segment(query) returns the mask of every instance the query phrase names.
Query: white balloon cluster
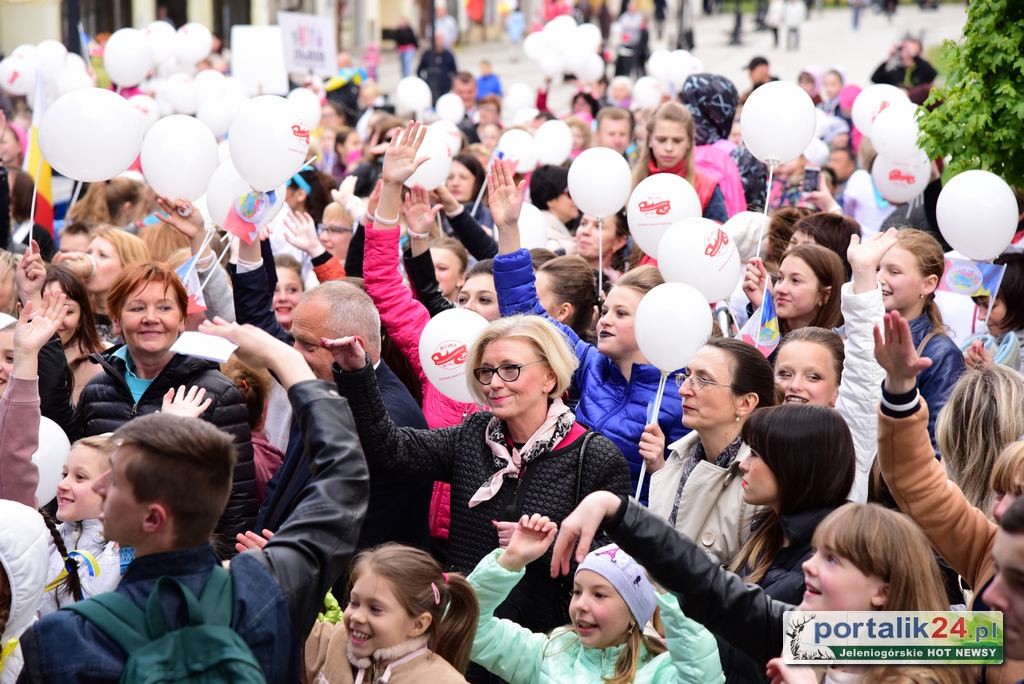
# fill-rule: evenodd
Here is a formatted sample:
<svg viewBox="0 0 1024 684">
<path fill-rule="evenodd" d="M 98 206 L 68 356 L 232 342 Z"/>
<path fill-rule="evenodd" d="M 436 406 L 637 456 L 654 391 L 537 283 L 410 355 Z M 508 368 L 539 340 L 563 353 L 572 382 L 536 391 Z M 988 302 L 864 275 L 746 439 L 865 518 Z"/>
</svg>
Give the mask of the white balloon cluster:
<svg viewBox="0 0 1024 684">
<path fill-rule="evenodd" d="M 659 84 L 664 92 L 675 93 L 680 92 L 685 81 L 690 75 L 704 71 L 703 63 L 685 50 L 680 49 L 671 52 L 665 49 L 659 49 L 652 52 L 646 65 L 647 74 Z"/>
<path fill-rule="evenodd" d="M 69 54 L 64 45 L 55 40 L 45 40 L 37 45 L 23 44 L 14 49 L 10 56 L 0 61 L 0 88 L 12 95 L 29 97 L 30 105 L 36 106 L 35 102 L 38 76 L 42 77 L 43 92 L 48 103 L 55 101 L 59 96 L 75 90 L 92 87 L 95 83 L 93 76 L 89 74 L 84 59 L 76 54 Z"/>
<path fill-rule="evenodd" d="M 570 72 L 583 82 L 595 82 L 605 73 L 605 63 L 599 52 L 602 42 L 601 30 L 595 25 L 589 23 L 578 25 L 572 17 L 564 15 L 555 18 L 545 24 L 543 30 L 532 33 L 525 38 L 523 46 L 527 57 L 537 63 L 544 75 L 554 79 Z"/>
</svg>

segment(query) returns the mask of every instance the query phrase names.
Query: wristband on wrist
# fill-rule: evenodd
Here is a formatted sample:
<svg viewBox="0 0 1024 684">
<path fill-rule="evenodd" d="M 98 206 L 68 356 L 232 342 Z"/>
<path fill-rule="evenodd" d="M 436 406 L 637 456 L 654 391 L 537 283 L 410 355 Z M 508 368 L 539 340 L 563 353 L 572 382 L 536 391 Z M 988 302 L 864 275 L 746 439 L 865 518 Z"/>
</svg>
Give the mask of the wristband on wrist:
<svg viewBox="0 0 1024 684">
<path fill-rule="evenodd" d="M 465 207 L 463 205 L 459 204 L 457 209 L 452 212 L 445 211 L 445 215 L 449 218 L 453 218 L 459 216 L 465 211 Z"/>
<path fill-rule="evenodd" d="M 416 232 L 410 229 L 407 229 L 407 232 L 410 238 L 418 240 L 423 240 L 430 239 L 431 236 L 429 232 L 422 233 Z"/>
<path fill-rule="evenodd" d="M 394 226 L 398 224 L 399 220 L 399 216 L 397 216 L 393 219 L 386 219 L 382 217 L 379 213 L 375 212 L 373 218 L 375 225 L 390 226 Z"/>
</svg>

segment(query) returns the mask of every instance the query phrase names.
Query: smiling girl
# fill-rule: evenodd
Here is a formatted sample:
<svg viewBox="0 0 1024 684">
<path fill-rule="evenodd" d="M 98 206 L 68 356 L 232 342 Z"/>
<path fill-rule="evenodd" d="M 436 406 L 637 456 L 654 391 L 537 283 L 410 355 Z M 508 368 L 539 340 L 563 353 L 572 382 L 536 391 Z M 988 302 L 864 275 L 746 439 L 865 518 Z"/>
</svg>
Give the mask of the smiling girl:
<svg viewBox="0 0 1024 684">
<path fill-rule="evenodd" d="M 286 330 L 290 330 L 294 311 L 300 300 L 305 289 L 301 271 L 301 265 L 297 259 L 287 254 L 279 254 L 274 257 L 277 278 L 272 301 L 272 306 L 277 322 Z"/>
<path fill-rule="evenodd" d="M 785 333 L 807 326 L 834 328 L 842 325 L 842 318 L 839 293 L 846 278 L 843 263 L 839 256 L 827 248 L 812 244 L 804 244 L 789 248 L 780 264 L 778 277 L 771 286 L 781 333 Z M 743 289 L 754 310 L 761 306 L 765 284 L 768 274 L 762 261 L 756 256 L 748 261 L 744 278 Z"/>
<path fill-rule="evenodd" d="M 360 554 L 353 562 L 348 603 L 340 621 L 318 620 L 305 644 L 305 681 L 332 684 L 358 682 L 417 681 L 445 684 L 463 683 L 478 616 L 477 600 L 471 587 L 461 575 L 444 573 L 438 563 L 424 551 L 396 544 L 385 544 Z"/>
<path fill-rule="evenodd" d="M 554 541 L 557 526 L 546 517 L 536 514 L 520 518 L 506 550 L 496 550 L 482 560 L 467 579 L 480 599 L 481 614 L 471 659 L 511 683 L 584 681 L 623 684 L 631 682 L 688 682 L 713 683 L 723 681 L 716 642 L 708 631 L 684 615 L 676 598 L 669 594 L 657 594 L 644 569 L 623 550 L 612 544 L 589 553 L 575 571 L 569 611 L 571 623 L 545 636 L 494 616 L 494 610 L 523 576 L 526 565 L 543 556 Z M 658 624 L 659 611 L 667 646 L 643 633 L 646 625 L 653 620 Z"/>
</svg>

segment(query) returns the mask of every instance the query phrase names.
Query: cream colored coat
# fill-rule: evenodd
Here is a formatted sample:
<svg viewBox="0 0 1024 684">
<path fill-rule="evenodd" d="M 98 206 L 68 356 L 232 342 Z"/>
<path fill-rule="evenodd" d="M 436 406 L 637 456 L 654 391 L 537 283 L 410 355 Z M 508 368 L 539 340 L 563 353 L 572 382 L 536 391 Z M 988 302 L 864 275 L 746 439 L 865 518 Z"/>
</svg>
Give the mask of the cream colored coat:
<svg viewBox="0 0 1024 684">
<path fill-rule="evenodd" d="M 742 444 L 736 458 L 728 468 L 721 468 L 705 460 L 698 463 L 685 484 L 681 498 L 675 529 L 694 541 L 724 565 L 731 563 L 749 535 L 749 522 L 756 508 L 743 503 L 739 463 L 751 452 L 747 444 Z M 697 444 L 699 437 L 696 431 L 692 431 L 670 446 L 671 452 L 664 467 L 652 475 L 649 498 L 649 509 L 666 520 L 670 517 L 685 462 Z"/>
</svg>

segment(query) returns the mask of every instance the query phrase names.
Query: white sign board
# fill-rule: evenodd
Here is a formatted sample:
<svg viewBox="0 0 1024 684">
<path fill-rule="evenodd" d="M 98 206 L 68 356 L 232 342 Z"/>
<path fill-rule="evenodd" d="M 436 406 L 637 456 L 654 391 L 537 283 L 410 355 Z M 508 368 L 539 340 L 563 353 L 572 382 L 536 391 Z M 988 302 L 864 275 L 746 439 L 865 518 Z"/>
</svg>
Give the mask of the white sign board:
<svg viewBox="0 0 1024 684">
<path fill-rule="evenodd" d="M 333 76 L 337 72 L 336 55 L 336 36 L 334 17 L 327 17 L 310 14 L 287 12 L 277 12 L 277 19 L 281 34 L 285 67 L 291 73 L 306 73 L 310 72 L 327 77 Z"/>
<path fill-rule="evenodd" d="M 267 95 L 287 95 L 289 91 L 288 75 L 283 59 L 281 28 L 274 26 L 234 25 L 231 30 L 231 69 L 232 75 L 244 81 L 248 86 L 250 96 Z"/>
</svg>

